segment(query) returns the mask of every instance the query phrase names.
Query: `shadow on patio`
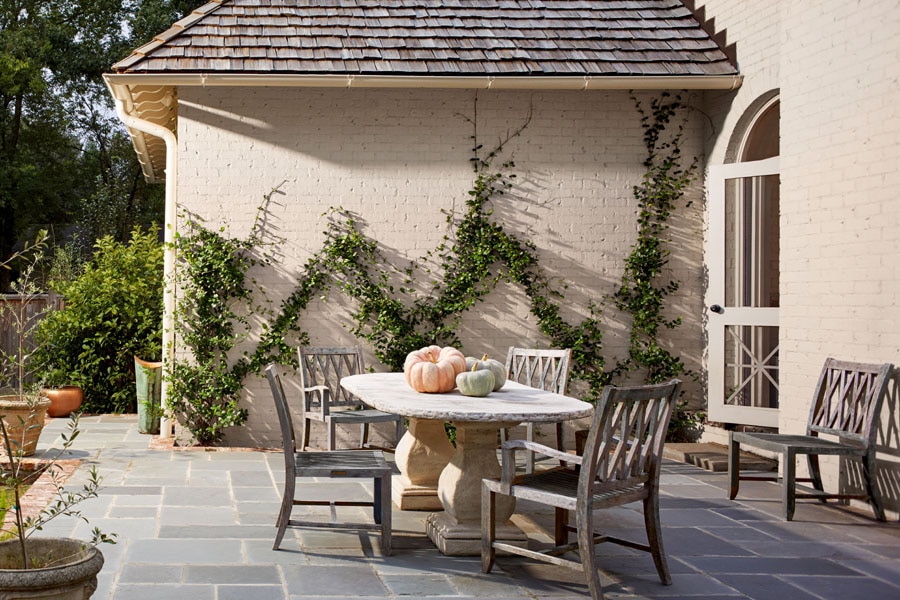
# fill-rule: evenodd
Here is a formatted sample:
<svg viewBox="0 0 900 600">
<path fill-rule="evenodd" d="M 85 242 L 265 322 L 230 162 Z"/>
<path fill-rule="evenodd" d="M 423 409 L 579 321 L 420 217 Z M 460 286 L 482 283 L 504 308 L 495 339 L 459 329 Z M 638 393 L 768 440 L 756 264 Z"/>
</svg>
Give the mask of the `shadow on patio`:
<svg viewBox="0 0 900 600">
<path fill-rule="evenodd" d="M 135 416 L 83 417 L 82 431 L 74 454 L 84 462 L 69 482 L 76 485 L 86 474 L 85 465 L 96 462 L 105 484 L 100 497 L 83 505 L 83 514 L 104 531 L 118 533 L 119 544 L 101 547 L 106 559 L 94 599 L 188 598 L 196 600 L 319 598 L 446 598 L 561 599 L 590 597 L 578 574 L 502 555 L 490 576 L 481 574 L 479 557 L 445 557 L 438 552 L 424 533 L 426 512 L 394 511 L 394 555 L 382 557 L 374 534 L 289 530 L 279 552 L 271 550 L 283 471 L 280 452 L 149 450 L 151 437 L 139 434 Z M 648 554 L 608 544 L 599 546 L 606 598 L 805 599 L 900 598 L 900 527 L 896 522 L 878 523 L 863 512 L 799 502 L 794 522 L 781 521 L 779 488 L 771 483 L 745 482 L 738 501 L 726 499 L 726 475 L 667 460 L 663 468 L 661 506 L 664 537 L 674 584 L 662 587 Z M 551 543 L 553 514 L 520 501 L 514 519 L 535 546 Z M 597 519 L 601 529 L 640 540 L 644 532 L 640 509 L 628 507 L 604 511 Z M 79 521 L 58 519 L 41 534 L 86 538 L 89 526 Z M 49 422 L 39 446 L 45 449 L 64 428 L 64 418 Z M 344 485 L 348 496 L 362 491 L 361 483 L 329 483 L 313 485 Z"/>
</svg>

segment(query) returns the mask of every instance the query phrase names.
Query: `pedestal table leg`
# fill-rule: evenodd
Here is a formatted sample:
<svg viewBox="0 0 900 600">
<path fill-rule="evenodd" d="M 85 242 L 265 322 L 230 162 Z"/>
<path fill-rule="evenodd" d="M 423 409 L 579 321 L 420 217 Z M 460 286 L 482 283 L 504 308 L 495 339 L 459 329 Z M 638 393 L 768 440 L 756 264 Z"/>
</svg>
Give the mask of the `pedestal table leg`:
<svg viewBox="0 0 900 600">
<path fill-rule="evenodd" d="M 442 421 L 411 418 L 408 429 L 402 437 L 396 448 L 395 459 L 401 474 L 392 487 L 393 502 L 402 510 L 442 510 L 441 502 L 438 496 L 438 481 L 441 473 L 453 454 L 454 449 L 448 438 Z"/>
<path fill-rule="evenodd" d="M 495 478 L 500 476 L 500 467 L 497 457 L 497 439 L 499 427 L 516 425 L 511 423 L 456 422 L 456 450 L 450 462 L 441 473 L 438 485 L 438 493 L 445 512 L 431 514 L 426 521 L 426 531 L 430 538 L 444 555 L 479 555 L 481 550 L 481 482 L 483 478 Z M 496 513 L 497 529 L 497 539 L 509 543 L 518 543 L 524 545 L 527 541 L 527 535 L 509 521 L 515 506 L 515 500 L 510 497 L 498 497 Z"/>
</svg>

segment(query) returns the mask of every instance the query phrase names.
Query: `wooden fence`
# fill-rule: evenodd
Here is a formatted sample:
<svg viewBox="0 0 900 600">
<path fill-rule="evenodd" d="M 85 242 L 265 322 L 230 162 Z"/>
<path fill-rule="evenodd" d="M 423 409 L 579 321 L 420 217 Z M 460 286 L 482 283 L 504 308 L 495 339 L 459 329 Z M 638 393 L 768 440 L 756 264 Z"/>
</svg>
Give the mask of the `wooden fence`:
<svg viewBox="0 0 900 600">
<path fill-rule="evenodd" d="M 23 341 L 26 352 L 30 352 L 34 347 L 33 334 L 34 328 L 45 316 L 49 311 L 58 310 L 64 307 L 64 299 L 57 294 L 51 293 L 25 297 L 13 294 L 0 294 L 0 351 L 3 363 L 0 367 L 0 388 L 16 388 L 18 384 L 18 371 L 7 357 L 15 356 L 18 352 L 19 342 L 19 323 L 24 326 L 25 335 Z M 26 374 L 26 383 L 31 378 Z"/>
</svg>

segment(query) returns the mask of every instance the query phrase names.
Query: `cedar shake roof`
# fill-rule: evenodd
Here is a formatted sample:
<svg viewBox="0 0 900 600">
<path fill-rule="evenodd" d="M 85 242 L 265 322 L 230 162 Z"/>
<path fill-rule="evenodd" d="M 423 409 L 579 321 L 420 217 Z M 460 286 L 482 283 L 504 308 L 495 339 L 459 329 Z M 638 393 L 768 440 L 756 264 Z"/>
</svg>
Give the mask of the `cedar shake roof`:
<svg viewBox="0 0 900 600">
<path fill-rule="evenodd" d="M 733 56 L 727 55 L 722 38 L 704 30 L 702 14 L 697 16 L 679 0 L 212 0 L 112 67 L 117 74 L 208 74 L 454 76 L 488 75 L 497 76 L 725 76 L 738 74 Z"/>
<path fill-rule="evenodd" d="M 112 67 L 114 72 L 103 76 L 128 128 L 148 181 L 161 181 L 165 175 L 167 150 L 164 138 L 177 130 L 177 93 L 180 86 L 285 86 L 534 89 L 733 89 L 742 83 L 733 46 L 727 46 L 725 31 L 717 31 L 713 20 L 706 20 L 704 8 L 695 9 L 695 0 L 211 0 Z"/>
</svg>

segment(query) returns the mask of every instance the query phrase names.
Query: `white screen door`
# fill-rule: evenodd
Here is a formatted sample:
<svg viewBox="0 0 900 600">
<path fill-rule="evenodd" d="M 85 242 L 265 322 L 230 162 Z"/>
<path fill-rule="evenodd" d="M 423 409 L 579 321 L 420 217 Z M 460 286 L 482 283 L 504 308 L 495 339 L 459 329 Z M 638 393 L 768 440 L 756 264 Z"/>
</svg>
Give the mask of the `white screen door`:
<svg viewBox="0 0 900 600">
<path fill-rule="evenodd" d="M 710 421 L 772 427 L 778 427 L 779 383 L 778 364 L 779 276 L 779 166 L 778 157 L 763 160 L 711 166 L 708 177 L 710 230 L 708 252 L 709 283 L 707 296 L 709 347 L 708 375 L 709 389 L 708 409 Z"/>
</svg>

